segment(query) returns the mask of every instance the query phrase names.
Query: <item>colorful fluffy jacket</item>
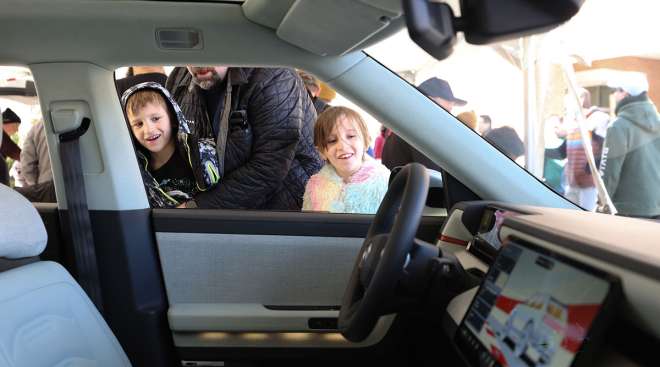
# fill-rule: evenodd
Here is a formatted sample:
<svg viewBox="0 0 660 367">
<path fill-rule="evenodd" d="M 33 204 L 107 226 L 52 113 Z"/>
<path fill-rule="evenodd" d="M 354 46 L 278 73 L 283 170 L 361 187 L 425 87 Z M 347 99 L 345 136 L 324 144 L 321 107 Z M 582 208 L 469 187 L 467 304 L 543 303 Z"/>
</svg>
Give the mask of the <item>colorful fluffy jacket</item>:
<svg viewBox="0 0 660 367">
<path fill-rule="evenodd" d="M 338 174 L 332 165 L 327 164 L 316 174 L 311 177 L 307 183 L 303 201 L 303 210 L 322 211 L 337 213 L 350 213 L 375 214 L 388 188 L 390 171 L 378 161 L 367 157 L 361 168 L 346 182 Z"/>
</svg>

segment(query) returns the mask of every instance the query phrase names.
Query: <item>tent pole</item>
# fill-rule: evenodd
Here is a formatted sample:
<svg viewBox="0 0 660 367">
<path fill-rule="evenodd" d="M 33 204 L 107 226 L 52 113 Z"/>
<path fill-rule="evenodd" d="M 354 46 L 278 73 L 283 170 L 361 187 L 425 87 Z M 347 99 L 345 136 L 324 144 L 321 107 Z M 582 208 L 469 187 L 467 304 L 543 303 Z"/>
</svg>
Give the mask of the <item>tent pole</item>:
<svg viewBox="0 0 660 367">
<path fill-rule="evenodd" d="M 537 137 L 536 131 L 538 114 L 537 112 L 536 63 L 536 47 L 534 37 L 525 37 L 520 40 L 520 46 L 522 53 L 524 104 L 524 132 L 525 154 L 525 167 L 527 171 L 538 177 L 543 177 L 542 167 L 538 163 L 538 159 L 536 159 Z"/>
</svg>

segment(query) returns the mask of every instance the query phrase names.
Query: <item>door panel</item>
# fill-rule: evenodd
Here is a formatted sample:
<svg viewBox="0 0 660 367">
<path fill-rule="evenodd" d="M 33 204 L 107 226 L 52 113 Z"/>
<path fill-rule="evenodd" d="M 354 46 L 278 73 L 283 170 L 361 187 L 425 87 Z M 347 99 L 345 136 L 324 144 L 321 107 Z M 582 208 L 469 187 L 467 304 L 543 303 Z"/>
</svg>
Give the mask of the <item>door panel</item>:
<svg viewBox="0 0 660 367">
<path fill-rule="evenodd" d="M 157 233 L 156 237 L 169 301 L 171 305 L 182 303 L 253 303 L 280 306 L 296 305 L 333 306 L 338 305 L 362 240 L 357 238 L 227 234 Z"/>
<path fill-rule="evenodd" d="M 339 306 L 356 257 L 373 216 L 340 214 L 217 210 L 188 210 L 156 209 L 152 211 L 154 229 L 169 305 L 168 318 L 176 347 L 187 355 L 196 350 L 216 350 L 220 361 L 224 351 L 239 348 L 252 348 L 257 352 L 246 356 L 259 359 L 258 348 L 305 348 L 334 350 L 341 349 L 365 348 L 378 344 L 387 334 L 395 316 L 382 317 L 373 334 L 363 343 L 349 343 L 338 334 L 336 327 Z M 425 217 L 418 235 L 429 241 L 434 241 L 445 217 Z"/>
</svg>

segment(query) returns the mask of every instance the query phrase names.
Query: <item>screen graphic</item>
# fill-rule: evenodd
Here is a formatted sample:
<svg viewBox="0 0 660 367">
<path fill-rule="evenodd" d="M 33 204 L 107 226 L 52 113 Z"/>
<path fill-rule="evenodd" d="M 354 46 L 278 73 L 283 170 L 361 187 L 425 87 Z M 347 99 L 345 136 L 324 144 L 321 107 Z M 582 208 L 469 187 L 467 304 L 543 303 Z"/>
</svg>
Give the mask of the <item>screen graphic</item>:
<svg viewBox="0 0 660 367">
<path fill-rule="evenodd" d="M 604 301 L 611 287 L 609 281 L 513 242 L 502 249 L 487 275 L 460 327 L 456 339 L 457 343 L 473 366 L 494 366 L 527 367 L 540 366 L 567 367 L 571 365 Z"/>
</svg>

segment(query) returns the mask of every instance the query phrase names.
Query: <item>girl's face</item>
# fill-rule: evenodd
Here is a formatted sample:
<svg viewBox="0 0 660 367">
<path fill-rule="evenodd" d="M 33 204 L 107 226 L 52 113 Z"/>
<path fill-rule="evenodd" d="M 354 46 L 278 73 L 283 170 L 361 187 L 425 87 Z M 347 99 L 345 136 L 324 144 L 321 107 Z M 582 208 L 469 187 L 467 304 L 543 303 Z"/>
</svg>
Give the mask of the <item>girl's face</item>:
<svg viewBox="0 0 660 367">
<path fill-rule="evenodd" d="M 321 153 L 322 157 L 331 164 L 342 178 L 348 178 L 361 168 L 366 148 L 364 142 L 364 138 L 357 124 L 343 115 L 336 122 L 334 127 L 328 138 L 327 146 Z"/>
<path fill-rule="evenodd" d="M 165 151 L 174 146 L 174 142 L 172 138 L 172 128 L 171 123 L 167 109 L 162 105 L 155 103 L 148 103 L 135 115 L 129 113 L 129 121 L 132 132 L 140 144 L 151 152 L 157 154 Z"/>
</svg>

